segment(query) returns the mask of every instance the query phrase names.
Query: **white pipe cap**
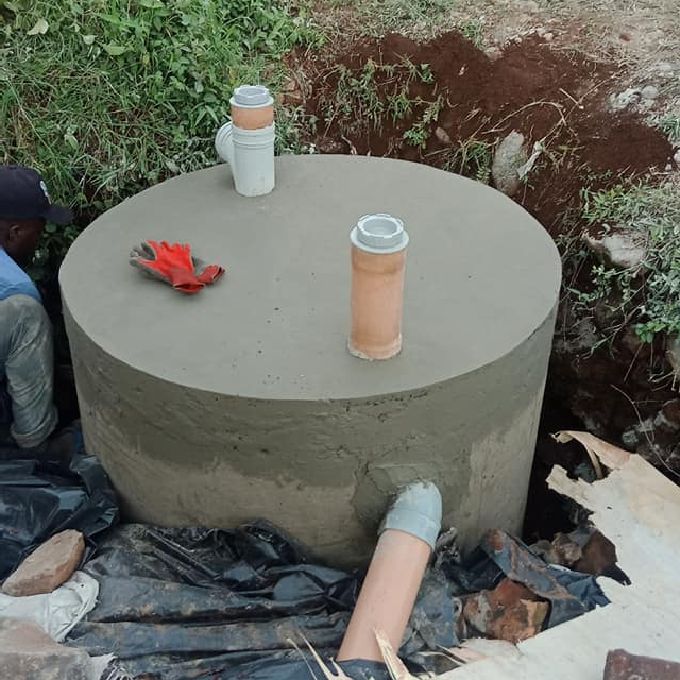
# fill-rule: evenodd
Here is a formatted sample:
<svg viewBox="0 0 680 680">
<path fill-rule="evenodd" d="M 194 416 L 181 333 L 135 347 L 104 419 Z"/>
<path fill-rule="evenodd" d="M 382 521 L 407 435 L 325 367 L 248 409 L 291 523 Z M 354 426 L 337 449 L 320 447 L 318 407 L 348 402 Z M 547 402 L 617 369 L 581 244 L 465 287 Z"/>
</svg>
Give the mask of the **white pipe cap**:
<svg viewBox="0 0 680 680">
<path fill-rule="evenodd" d="M 408 245 L 409 239 L 402 220 L 389 214 L 379 213 L 361 217 L 352 231 L 350 237 L 353 244 L 363 251 L 382 254 L 387 254 L 401 251 Z"/>
<path fill-rule="evenodd" d="M 239 107 L 246 108 L 257 108 L 269 106 L 273 105 L 273 99 L 268 88 L 262 85 L 243 85 L 236 88 L 230 103 Z"/>
</svg>

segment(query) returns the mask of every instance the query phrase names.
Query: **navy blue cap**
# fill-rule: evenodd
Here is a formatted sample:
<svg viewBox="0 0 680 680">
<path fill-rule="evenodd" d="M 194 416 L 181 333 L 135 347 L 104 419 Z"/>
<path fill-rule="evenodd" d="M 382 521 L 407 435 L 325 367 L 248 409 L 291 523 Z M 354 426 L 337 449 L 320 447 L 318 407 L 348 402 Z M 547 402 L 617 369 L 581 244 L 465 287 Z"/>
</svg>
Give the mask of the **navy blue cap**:
<svg viewBox="0 0 680 680">
<path fill-rule="evenodd" d="M 42 218 L 57 225 L 66 225 L 73 221 L 72 211 L 67 208 L 58 205 L 52 204 L 45 182 L 38 172 L 30 168 L 14 165 L 0 166 L 0 219 L 19 219 L 26 220 Z"/>
</svg>

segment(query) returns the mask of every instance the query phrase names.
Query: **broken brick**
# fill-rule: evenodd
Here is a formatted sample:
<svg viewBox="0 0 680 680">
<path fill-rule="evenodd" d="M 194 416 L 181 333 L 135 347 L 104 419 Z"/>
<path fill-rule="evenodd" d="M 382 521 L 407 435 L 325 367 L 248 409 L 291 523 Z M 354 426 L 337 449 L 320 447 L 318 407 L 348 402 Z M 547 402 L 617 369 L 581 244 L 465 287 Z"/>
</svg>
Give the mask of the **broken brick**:
<svg viewBox="0 0 680 680">
<path fill-rule="evenodd" d="M 588 543 L 584 547 L 582 551 L 582 556 L 574 566 L 575 570 L 581 573 L 586 573 L 596 576 L 605 575 L 610 576 L 617 560 L 616 549 L 613 543 L 597 530 L 592 535 Z"/>
<path fill-rule="evenodd" d="M 618 649 L 609 652 L 604 673 L 604 680 L 680 680 L 680 663 L 631 654 L 624 650 Z"/>
<path fill-rule="evenodd" d="M 466 599 L 463 609 L 463 615 L 465 622 L 479 633 L 490 638 L 516 643 L 529 638 L 540 632 L 549 610 L 549 604 L 541 600 L 523 585 L 506 578 L 501 581 L 493 591 L 485 590 L 470 596 Z"/>
<path fill-rule="evenodd" d="M 14 573 L 5 580 L 2 589 L 4 593 L 13 596 L 24 596 L 49 593 L 68 580 L 78 566 L 84 553 L 85 545 L 82 533 L 74 530 L 67 530 L 57 534 L 41 545 L 28 557 L 22 562 Z"/>
</svg>

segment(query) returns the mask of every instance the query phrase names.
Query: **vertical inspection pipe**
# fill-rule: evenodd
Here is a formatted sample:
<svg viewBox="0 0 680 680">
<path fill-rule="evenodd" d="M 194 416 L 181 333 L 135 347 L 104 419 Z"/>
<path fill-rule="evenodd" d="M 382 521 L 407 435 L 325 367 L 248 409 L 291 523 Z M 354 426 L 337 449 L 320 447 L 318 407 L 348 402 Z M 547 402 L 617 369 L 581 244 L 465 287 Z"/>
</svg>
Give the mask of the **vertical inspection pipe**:
<svg viewBox="0 0 680 680">
<path fill-rule="evenodd" d="M 275 188 L 275 129 L 273 99 L 268 89 L 260 85 L 244 85 L 237 88 L 231 100 L 232 121 L 225 123 L 218 131 L 215 140 L 215 146 L 218 156 L 231 166 L 234 183 L 237 192 L 246 197 L 258 197 L 269 193 Z"/>
<path fill-rule="evenodd" d="M 362 660 L 383 662 L 383 658 L 377 643 L 375 633 L 377 629 L 384 632 L 393 649 L 397 651 L 401 645 L 405 630 L 428 563 L 441 527 L 442 501 L 438 488 L 432 483 L 417 482 L 411 485 L 399 494 L 384 520 L 376 547 L 354 611 L 338 654 L 338 661 Z"/>
<path fill-rule="evenodd" d="M 359 358 L 381 360 L 390 359 L 402 350 L 402 322 L 406 251 L 409 239 L 402 220 L 387 214 L 375 214 L 361 217 L 350 235 L 352 245 L 351 330 L 348 346 L 350 353 Z"/>
</svg>

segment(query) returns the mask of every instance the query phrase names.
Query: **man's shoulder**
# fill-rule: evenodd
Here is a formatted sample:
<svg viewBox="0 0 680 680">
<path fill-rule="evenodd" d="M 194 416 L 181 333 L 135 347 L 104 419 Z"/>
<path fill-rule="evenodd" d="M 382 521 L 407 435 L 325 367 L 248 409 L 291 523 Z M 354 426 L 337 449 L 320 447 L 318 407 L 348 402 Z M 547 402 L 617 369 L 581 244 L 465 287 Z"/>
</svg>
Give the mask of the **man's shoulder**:
<svg viewBox="0 0 680 680">
<path fill-rule="evenodd" d="M 39 301 L 41 301 L 40 295 L 35 285 L 31 279 L 14 261 L 4 250 L 0 248 L 0 301 L 14 295 L 22 294 L 30 296 Z"/>
</svg>

